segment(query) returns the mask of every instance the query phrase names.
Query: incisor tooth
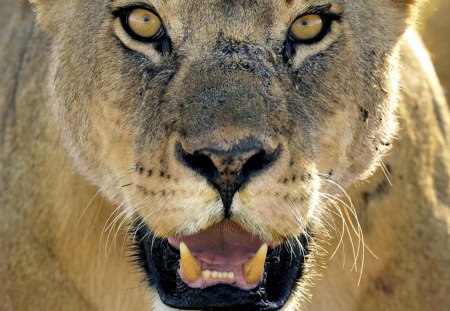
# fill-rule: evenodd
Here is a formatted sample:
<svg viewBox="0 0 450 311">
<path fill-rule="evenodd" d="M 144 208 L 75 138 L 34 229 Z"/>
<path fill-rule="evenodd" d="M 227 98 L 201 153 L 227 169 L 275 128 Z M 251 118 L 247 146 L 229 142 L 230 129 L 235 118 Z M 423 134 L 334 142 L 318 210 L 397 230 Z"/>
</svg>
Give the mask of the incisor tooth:
<svg viewBox="0 0 450 311">
<path fill-rule="evenodd" d="M 268 247 L 267 242 L 260 247 L 260 248 L 254 257 L 248 260 L 243 266 L 244 278 L 248 284 L 254 284 L 260 281 L 263 272 L 266 259 L 267 255 Z"/>
<path fill-rule="evenodd" d="M 206 270 L 202 272 L 203 278 L 205 280 L 209 280 L 211 277 L 211 272 L 210 270 Z"/>
<path fill-rule="evenodd" d="M 201 266 L 201 261 L 194 257 L 187 246 L 184 242 L 180 242 L 180 250 L 181 264 L 182 270 L 184 277 L 190 282 L 196 282 L 202 273 Z"/>
</svg>

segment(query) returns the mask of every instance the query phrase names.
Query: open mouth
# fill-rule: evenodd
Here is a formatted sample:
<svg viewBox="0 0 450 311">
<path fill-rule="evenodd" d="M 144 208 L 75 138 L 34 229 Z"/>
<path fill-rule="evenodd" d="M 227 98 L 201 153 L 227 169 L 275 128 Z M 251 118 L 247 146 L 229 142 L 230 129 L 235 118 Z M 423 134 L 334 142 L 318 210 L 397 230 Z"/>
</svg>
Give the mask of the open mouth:
<svg viewBox="0 0 450 311">
<path fill-rule="evenodd" d="M 287 244 L 267 243 L 249 233 L 233 221 L 225 220 L 195 235 L 179 238 L 162 239 L 154 237 L 149 228 L 143 227 L 138 230 L 136 244 L 141 264 L 146 273 L 149 284 L 157 289 L 161 299 L 168 306 L 179 309 L 196 310 L 278 310 L 286 303 L 302 275 L 304 265 L 308 252 L 308 240 L 303 236 Z"/>
</svg>

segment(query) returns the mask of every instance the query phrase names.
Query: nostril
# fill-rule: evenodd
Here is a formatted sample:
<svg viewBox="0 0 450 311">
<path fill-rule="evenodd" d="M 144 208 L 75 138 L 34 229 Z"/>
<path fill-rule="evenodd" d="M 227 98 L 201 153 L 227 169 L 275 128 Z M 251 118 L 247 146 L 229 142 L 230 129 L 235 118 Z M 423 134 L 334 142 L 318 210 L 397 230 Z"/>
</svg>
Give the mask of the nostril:
<svg viewBox="0 0 450 311">
<path fill-rule="evenodd" d="M 242 178 L 246 180 L 255 175 L 263 171 L 274 162 L 275 159 L 274 154 L 268 154 L 268 153 L 264 151 L 260 151 L 260 152 L 254 155 L 248 159 L 245 163 L 242 168 L 241 173 Z"/>
<path fill-rule="evenodd" d="M 181 157 L 184 163 L 190 168 L 194 171 L 203 176 L 209 180 L 216 180 L 219 176 L 219 172 L 211 158 L 204 154 L 195 153 L 193 154 L 186 153 L 184 150 L 181 150 Z"/>
<path fill-rule="evenodd" d="M 265 150 L 257 150 L 241 152 L 224 152 L 208 149 L 197 150 L 191 153 L 185 151 L 181 144 L 178 144 L 176 148 L 179 159 L 188 167 L 198 174 L 203 176 L 210 181 L 216 181 L 227 176 L 228 180 L 232 176 L 237 179 L 233 183 L 241 185 L 252 177 L 261 173 L 268 169 L 277 159 L 282 150 L 280 146 L 270 153 Z"/>
</svg>

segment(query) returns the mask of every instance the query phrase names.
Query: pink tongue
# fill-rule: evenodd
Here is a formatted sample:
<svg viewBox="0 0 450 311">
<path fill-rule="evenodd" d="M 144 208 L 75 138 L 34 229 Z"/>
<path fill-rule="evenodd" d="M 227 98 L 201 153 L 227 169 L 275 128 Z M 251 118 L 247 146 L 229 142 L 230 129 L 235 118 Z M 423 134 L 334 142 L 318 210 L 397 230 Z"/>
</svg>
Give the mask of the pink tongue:
<svg viewBox="0 0 450 311">
<path fill-rule="evenodd" d="M 195 235 L 179 238 L 169 238 L 169 243 L 177 249 L 182 241 L 187 244 L 193 255 L 205 263 L 220 267 L 235 266 L 241 265 L 250 258 L 253 257 L 264 242 L 260 239 L 252 235 L 234 222 L 230 221 L 223 221 Z M 223 271 L 228 271 L 224 269 Z"/>
</svg>

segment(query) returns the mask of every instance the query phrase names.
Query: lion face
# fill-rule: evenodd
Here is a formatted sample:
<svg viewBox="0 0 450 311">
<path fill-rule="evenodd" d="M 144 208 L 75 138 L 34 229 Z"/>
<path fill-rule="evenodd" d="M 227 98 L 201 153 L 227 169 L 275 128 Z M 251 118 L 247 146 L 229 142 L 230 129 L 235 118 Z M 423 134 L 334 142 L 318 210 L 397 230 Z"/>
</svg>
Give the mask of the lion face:
<svg viewBox="0 0 450 311">
<path fill-rule="evenodd" d="M 318 253 L 310 239 L 327 235 L 320 221 L 327 208 L 320 203 L 323 193 L 332 194 L 371 173 L 380 157 L 386 152 L 395 129 L 394 114 L 397 90 L 396 71 L 397 44 L 406 26 L 409 1 L 296 1 L 200 1 L 156 0 L 150 1 L 99 1 L 40 1 L 38 8 L 40 21 L 53 38 L 50 84 L 51 102 L 67 149 L 80 171 L 100 187 L 105 195 L 119 204 L 135 227 L 137 249 L 150 285 L 157 290 L 163 302 L 171 307 L 192 309 L 275 310 L 301 294 L 305 276 L 314 269 L 306 264 Z"/>
</svg>

